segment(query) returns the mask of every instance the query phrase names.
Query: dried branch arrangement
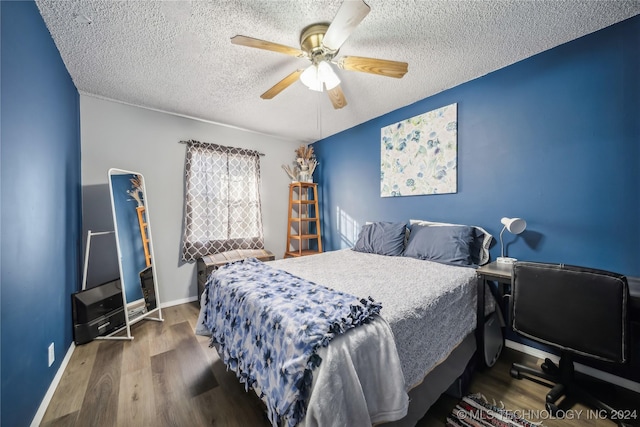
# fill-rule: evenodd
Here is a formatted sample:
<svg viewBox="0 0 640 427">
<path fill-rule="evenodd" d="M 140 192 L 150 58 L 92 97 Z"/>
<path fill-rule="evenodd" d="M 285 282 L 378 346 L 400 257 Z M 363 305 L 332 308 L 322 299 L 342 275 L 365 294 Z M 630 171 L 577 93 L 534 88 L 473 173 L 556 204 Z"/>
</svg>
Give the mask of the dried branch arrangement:
<svg viewBox="0 0 640 427">
<path fill-rule="evenodd" d="M 140 175 L 134 175 L 134 177 L 130 179 L 131 184 L 133 188 L 126 192 L 136 201 L 138 206 L 144 206 L 143 199 L 143 192 L 142 179 Z"/>
<path fill-rule="evenodd" d="M 298 149 L 295 150 L 296 158 L 293 167 L 286 165 L 282 165 L 282 168 L 293 181 L 310 181 L 314 171 L 318 164 L 315 158 L 315 154 L 312 146 L 301 145 Z"/>
</svg>

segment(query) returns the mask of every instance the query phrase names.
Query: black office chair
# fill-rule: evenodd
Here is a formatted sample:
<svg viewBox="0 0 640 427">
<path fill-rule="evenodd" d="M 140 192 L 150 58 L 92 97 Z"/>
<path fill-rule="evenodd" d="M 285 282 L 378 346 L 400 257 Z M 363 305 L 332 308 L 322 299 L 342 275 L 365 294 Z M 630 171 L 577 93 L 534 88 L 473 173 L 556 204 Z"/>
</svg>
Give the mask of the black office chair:
<svg viewBox="0 0 640 427">
<path fill-rule="evenodd" d="M 558 400 L 563 396 L 578 400 L 597 410 L 604 410 L 612 420 L 618 412 L 605 403 L 597 399 L 578 385 L 575 378 L 573 358 L 575 354 L 614 363 L 625 363 L 627 359 L 629 324 L 627 314 L 629 293 L 626 276 L 600 270 L 572 266 L 525 262 L 516 262 L 513 270 L 511 311 L 513 329 L 520 335 L 562 350 L 558 366 L 547 357 L 540 370 L 513 363 L 510 373 L 513 378 L 543 379 L 553 383 L 546 397 L 545 407 L 554 417 L 562 414 L 558 407 Z M 620 420 L 614 420 L 621 425 L 626 425 Z"/>
</svg>

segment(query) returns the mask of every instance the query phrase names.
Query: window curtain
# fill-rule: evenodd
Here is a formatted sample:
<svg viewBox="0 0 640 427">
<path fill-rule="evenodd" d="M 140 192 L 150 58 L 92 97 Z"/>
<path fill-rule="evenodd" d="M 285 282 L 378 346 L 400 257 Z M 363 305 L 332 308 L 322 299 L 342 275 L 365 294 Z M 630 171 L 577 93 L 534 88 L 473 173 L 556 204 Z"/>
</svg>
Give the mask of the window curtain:
<svg viewBox="0 0 640 427">
<path fill-rule="evenodd" d="M 183 261 L 192 261 L 207 255 L 237 249 L 264 249 L 264 242 L 260 196 L 260 153 L 251 150 L 206 143 L 191 140 L 185 142 L 187 146 L 185 166 L 185 215 L 182 254 Z"/>
</svg>

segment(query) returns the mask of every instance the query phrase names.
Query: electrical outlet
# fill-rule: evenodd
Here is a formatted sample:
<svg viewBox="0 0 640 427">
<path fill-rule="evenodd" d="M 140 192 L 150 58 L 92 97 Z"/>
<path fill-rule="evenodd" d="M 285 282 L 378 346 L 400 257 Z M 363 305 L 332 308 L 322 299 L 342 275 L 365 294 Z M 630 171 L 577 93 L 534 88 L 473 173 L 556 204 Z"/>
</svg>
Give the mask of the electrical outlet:
<svg viewBox="0 0 640 427">
<path fill-rule="evenodd" d="M 49 345 L 48 350 L 48 366 L 51 367 L 55 360 L 55 355 L 54 344 L 53 342 Z"/>
</svg>

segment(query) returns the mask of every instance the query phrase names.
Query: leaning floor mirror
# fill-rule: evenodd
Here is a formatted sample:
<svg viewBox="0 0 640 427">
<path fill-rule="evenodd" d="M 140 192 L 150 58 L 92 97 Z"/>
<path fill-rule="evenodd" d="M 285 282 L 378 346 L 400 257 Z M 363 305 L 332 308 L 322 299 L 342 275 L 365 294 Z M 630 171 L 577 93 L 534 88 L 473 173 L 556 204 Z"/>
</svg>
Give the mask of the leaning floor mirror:
<svg viewBox="0 0 640 427">
<path fill-rule="evenodd" d="M 157 274 L 154 261 L 149 207 L 144 178 L 141 173 L 112 168 L 108 173 L 120 274 L 124 304 L 127 313 L 126 320 L 126 330 L 127 338 L 132 339 L 130 326 L 143 319 L 159 321 L 163 321 L 159 298 Z"/>
</svg>

